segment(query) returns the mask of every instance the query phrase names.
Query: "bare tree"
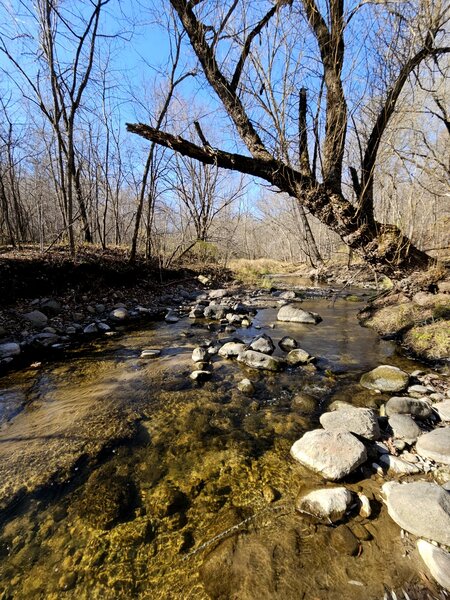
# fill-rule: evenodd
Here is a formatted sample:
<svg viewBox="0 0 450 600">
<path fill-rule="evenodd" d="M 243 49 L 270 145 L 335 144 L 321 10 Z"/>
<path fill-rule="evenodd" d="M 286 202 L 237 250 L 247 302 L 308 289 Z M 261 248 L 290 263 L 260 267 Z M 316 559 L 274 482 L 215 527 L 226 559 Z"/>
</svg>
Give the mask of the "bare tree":
<svg viewBox="0 0 450 600">
<path fill-rule="evenodd" d="M 412 244 L 410 239 L 394 225 L 376 222 L 374 211 L 374 174 L 380 143 L 394 113 L 399 98 L 406 84 L 426 61 L 438 61 L 450 48 L 441 43 L 448 17 L 442 2 L 423 2 L 415 9 L 411 2 L 407 18 L 389 10 L 389 5 L 376 6 L 371 13 L 371 4 L 363 2 L 346 12 L 342 0 L 330 0 L 323 12 L 314 0 L 279 0 L 275 2 L 250 2 L 230 1 L 218 8 L 216 3 L 205 0 L 169 0 L 181 22 L 207 81 L 215 93 L 250 156 L 204 144 L 200 145 L 182 137 L 144 124 L 128 124 L 129 131 L 204 163 L 238 171 L 261 178 L 297 199 L 313 215 L 341 236 L 344 242 L 365 258 L 369 263 L 386 272 L 430 265 L 430 257 Z M 325 92 L 324 131 L 315 136 L 320 143 L 313 160 L 321 159 L 321 178 L 317 177 L 303 143 L 298 167 L 295 160 L 286 160 L 286 154 L 294 144 L 285 144 L 280 148 L 278 132 L 266 128 L 253 98 L 271 96 L 271 104 L 266 102 L 263 108 L 271 113 L 273 123 L 279 111 L 274 108 L 280 94 L 268 80 L 261 85 L 261 69 L 256 68 L 261 49 L 254 50 L 256 40 L 264 40 L 269 47 L 279 32 L 281 37 L 297 34 L 298 44 L 302 38 L 291 24 L 305 23 L 313 37 L 317 71 Z M 379 106 L 363 148 L 360 170 L 350 164 L 356 202 L 352 202 L 343 192 L 345 151 L 348 125 L 348 96 L 344 74 L 346 46 L 344 36 L 352 25 L 358 32 L 364 21 L 358 17 L 364 9 L 369 20 L 378 18 L 375 12 L 385 10 L 386 56 L 383 85 L 378 87 Z M 303 54 L 301 46 L 291 46 L 297 50 L 293 59 L 285 56 L 285 61 L 291 66 Z M 365 36 L 359 32 L 360 45 L 353 54 L 364 51 Z M 292 126 L 285 128 L 287 140 L 292 140 Z M 298 68 L 308 68 L 304 58 Z M 373 68 L 373 62 L 367 61 L 368 70 Z M 361 78 L 356 68 L 354 78 Z"/>
</svg>

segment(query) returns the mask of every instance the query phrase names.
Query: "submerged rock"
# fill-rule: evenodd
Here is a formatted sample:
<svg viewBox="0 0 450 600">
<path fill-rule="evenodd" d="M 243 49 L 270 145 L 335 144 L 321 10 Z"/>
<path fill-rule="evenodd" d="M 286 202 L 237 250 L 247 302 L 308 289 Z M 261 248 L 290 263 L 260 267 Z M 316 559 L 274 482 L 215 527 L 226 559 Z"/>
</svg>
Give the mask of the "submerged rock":
<svg viewBox="0 0 450 600">
<path fill-rule="evenodd" d="M 367 459 L 366 447 L 351 433 L 321 430 L 314 430 L 306 433 L 292 445 L 290 452 L 293 458 L 314 471 L 319 473 L 325 478 L 331 480 L 339 480 L 353 471 Z"/>
<path fill-rule="evenodd" d="M 422 539 L 417 541 L 417 548 L 422 559 L 433 577 L 442 587 L 448 591 L 450 591 L 450 553 L 443 549 L 436 546 Z"/>
<path fill-rule="evenodd" d="M 379 390 L 383 392 L 396 392 L 404 390 L 407 386 L 409 381 L 409 376 L 407 373 L 396 367 L 388 365 L 381 365 L 371 371 L 363 374 L 360 380 L 361 385 L 366 388 L 375 390 Z"/>
<path fill-rule="evenodd" d="M 275 350 L 275 346 L 272 340 L 267 334 L 262 334 L 253 339 L 249 345 L 249 349 L 266 354 L 272 355 Z"/>
<path fill-rule="evenodd" d="M 359 435 L 370 440 L 377 440 L 380 436 L 380 431 L 376 414 L 372 409 L 364 408 L 360 408 L 349 406 L 345 406 L 336 411 L 324 413 L 320 418 L 320 422 L 324 429 L 332 431 L 345 431 Z"/>
<path fill-rule="evenodd" d="M 237 388 L 243 393 L 248 394 L 252 394 L 254 391 L 254 385 L 249 379 L 245 378 L 237 384 Z"/>
<path fill-rule="evenodd" d="M 210 371 L 204 370 L 194 370 L 189 376 L 193 381 L 202 382 L 207 380 L 211 378 L 212 374 Z"/>
<path fill-rule="evenodd" d="M 311 324 L 317 324 L 323 320 L 317 313 L 310 312 L 299 308 L 294 304 L 288 304 L 280 308 L 277 315 L 277 321 Z"/>
<path fill-rule="evenodd" d="M 450 465 L 450 427 L 444 427 L 442 428 L 438 428 L 428 433 L 422 435 L 418 440 L 416 446 L 416 450 L 419 455 L 423 457 L 428 458 L 437 462 Z"/>
<path fill-rule="evenodd" d="M 284 368 L 285 364 L 283 360 L 272 356 L 251 350 L 245 350 L 238 355 L 237 360 L 252 368 L 260 370 L 280 371 Z"/>
<path fill-rule="evenodd" d="M 386 413 L 389 417 L 395 414 L 407 414 L 412 415 L 420 419 L 426 419 L 431 415 L 432 411 L 431 404 L 425 400 L 407 397 L 398 397 L 394 396 L 388 400 L 385 407 Z"/>
<path fill-rule="evenodd" d="M 382 490 L 386 496 L 388 512 L 392 519 L 403 529 L 419 537 L 424 537 L 446 545 L 450 545 L 450 494 L 437 484 L 417 481 L 404 484 L 391 482 L 383 485 Z"/>
<path fill-rule="evenodd" d="M 331 523 L 340 520 L 346 512 L 352 500 L 352 495 L 350 491 L 343 487 L 338 488 L 322 489 L 313 491 L 302 497 L 297 501 L 296 507 L 299 511 L 310 515 L 326 523 Z"/>
</svg>

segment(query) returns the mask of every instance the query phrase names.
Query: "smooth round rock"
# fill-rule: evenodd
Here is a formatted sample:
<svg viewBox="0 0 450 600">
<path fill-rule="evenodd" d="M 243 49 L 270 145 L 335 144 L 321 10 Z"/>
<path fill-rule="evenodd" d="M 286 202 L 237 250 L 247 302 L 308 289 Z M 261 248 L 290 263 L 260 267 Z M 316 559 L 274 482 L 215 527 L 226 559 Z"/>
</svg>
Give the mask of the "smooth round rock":
<svg viewBox="0 0 450 600">
<path fill-rule="evenodd" d="M 311 492 L 299 498 L 297 502 L 296 507 L 299 512 L 305 513 L 314 517 L 323 522 L 328 523 L 339 521 L 345 514 L 352 500 L 352 495 L 350 491 L 343 487 L 338 488 L 320 489 Z"/>
<path fill-rule="evenodd" d="M 281 307 L 277 315 L 277 321 L 311 324 L 317 324 L 323 320 L 317 313 L 310 312 L 299 308 L 293 304 L 287 304 Z"/>
<path fill-rule="evenodd" d="M 438 428 L 421 436 L 418 440 L 416 446 L 416 450 L 419 455 L 423 457 L 428 458 L 437 462 L 450 465 L 450 427 L 445 427 L 441 428 Z"/>
<path fill-rule="evenodd" d="M 362 375 L 360 382 L 362 386 L 368 389 L 377 390 L 384 392 L 398 392 L 403 390 L 407 387 L 409 380 L 409 376 L 407 373 L 396 367 L 388 365 L 380 365 L 371 371 Z"/>
<path fill-rule="evenodd" d="M 434 579 L 446 590 L 450 592 L 450 553 L 443 549 L 435 546 L 427 541 L 421 539 L 417 541 L 417 547 L 421 557 Z"/>
<path fill-rule="evenodd" d="M 389 425 L 393 432 L 394 437 L 403 440 L 408 444 L 413 444 L 422 432 L 422 431 L 409 414 L 393 414 L 388 420 Z"/>
<path fill-rule="evenodd" d="M 386 495 L 388 512 L 392 519 L 403 529 L 419 537 L 424 537 L 445 545 L 450 545 L 450 494 L 437 484 L 417 481 L 404 484 L 390 482 L 382 486 L 382 491 Z"/>
<path fill-rule="evenodd" d="M 345 431 L 356 434 L 371 440 L 377 440 L 380 436 L 380 431 L 377 416 L 373 410 L 365 408 L 360 408 L 347 406 L 335 411 L 322 414 L 320 418 L 320 422 L 324 429 L 332 431 Z"/>
<path fill-rule="evenodd" d="M 193 350 L 192 355 L 192 361 L 195 362 L 201 362 L 206 360 L 207 362 L 209 356 L 207 351 L 208 350 L 202 347 L 197 347 Z"/>
<path fill-rule="evenodd" d="M 389 454 L 382 454 L 378 459 L 380 464 L 386 469 L 389 474 L 400 475 L 409 475 L 419 473 L 420 469 L 416 466 L 399 458 Z"/>
<path fill-rule="evenodd" d="M 30 312 L 23 315 L 24 319 L 33 325 L 37 327 L 45 327 L 48 321 L 48 317 L 40 311 L 35 310 Z"/>
<path fill-rule="evenodd" d="M 407 397 L 398 397 L 394 396 L 387 401 L 385 408 L 386 413 L 389 417 L 395 414 L 407 414 L 412 415 L 419 419 L 427 419 L 432 413 L 431 405 L 427 400 Z"/>
<path fill-rule="evenodd" d="M 109 316 L 112 320 L 117 321 L 124 321 L 128 319 L 129 318 L 129 314 L 126 308 L 122 307 L 120 307 L 111 311 Z"/>
<path fill-rule="evenodd" d="M 353 471 L 367 459 L 366 447 L 351 433 L 321 430 L 314 430 L 306 433 L 292 445 L 290 452 L 293 458 L 310 469 L 321 474 L 325 479 L 334 480 L 339 480 Z"/>
</svg>

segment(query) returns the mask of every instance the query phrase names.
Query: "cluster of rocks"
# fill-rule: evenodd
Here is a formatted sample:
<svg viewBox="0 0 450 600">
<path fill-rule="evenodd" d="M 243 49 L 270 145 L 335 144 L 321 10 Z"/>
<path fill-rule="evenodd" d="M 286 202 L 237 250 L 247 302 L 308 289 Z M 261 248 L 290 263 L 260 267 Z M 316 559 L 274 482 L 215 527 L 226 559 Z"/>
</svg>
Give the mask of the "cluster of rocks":
<svg viewBox="0 0 450 600">
<path fill-rule="evenodd" d="M 339 481 L 360 467 L 368 477 L 374 473 L 384 477 L 427 476 L 434 481 L 386 482 L 382 488 L 389 514 L 401 528 L 420 538 L 417 544 L 419 552 L 432 575 L 440 585 L 450 591 L 450 554 L 445 547 L 450 545 L 450 388 L 438 374 L 415 372 L 411 375 L 393 366 L 383 365 L 363 375 L 360 382 L 362 386 L 383 393 L 394 394 L 379 411 L 338 403 L 336 411 L 323 413 L 319 420 L 323 428 L 307 432 L 292 445 L 291 454 L 295 460 L 330 481 Z M 360 510 L 370 514 L 367 498 L 354 498 L 352 492 L 343 486 L 316 490 L 299 498 L 297 508 L 323 522 L 330 523 L 341 520 L 352 505 L 359 504 Z"/>
</svg>

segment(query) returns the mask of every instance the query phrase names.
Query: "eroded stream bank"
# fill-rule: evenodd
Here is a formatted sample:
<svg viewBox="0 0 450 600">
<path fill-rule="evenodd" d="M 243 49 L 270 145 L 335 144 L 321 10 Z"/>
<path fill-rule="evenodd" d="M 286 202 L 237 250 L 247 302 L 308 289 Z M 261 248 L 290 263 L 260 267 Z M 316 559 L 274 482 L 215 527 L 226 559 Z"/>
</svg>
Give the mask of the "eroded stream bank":
<svg viewBox="0 0 450 600">
<path fill-rule="evenodd" d="M 0 542 L 0 598 L 209 598 L 270 599 L 327 598 L 381 599 L 386 590 L 405 591 L 411 599 L 439 595 L 435 585 L 420 574 L 425 571 L 408 536 L 401 538 L 399 527 L 390 519 L 379 495 L 384 476 L 368 469 L 358 470 L 344 481 L 348 489 L 365 493 L 373 505 L 371 518 L 360 517 L 356 508 L 335 526 L 317 524 L 294 509 L 298 494 L 327 485 L 322 478 L 294 461 L 289 454 L 291 446 L 304 432 L 318 427 L 318 418 L 334 400 L 344 400 L 356 406 L 378 407 L 390 397 L 359 386 L 360 374 L 382 364 L 392 364 L 411 373 L 422 366 L 398 354 L 394 343 L 380 340 L 372 330 L 360 328 L 355 317 L 360 303 L 342 299 L 308 298 L 301 308 L 319 313 L 324 320 L 318 325 L 276 322 L 278 298 L 266 295 L 239 300 L 259 308 L 249 327 L 222 333 L 217 323 L 212 329 L 205 320 L 182 319 L 172 324 L 160 323 L 142 331 L 127 333 L 71 360 L 13 374 L 0 379 L 3 419 L 0 435 L 0 498 L 3 520 Z M 201 386 L 190 380 L 192 349 L 206 341 L 218 347 L 231 336 L 247 342 L 264 332 L 277 344 L 286 334 L 298 340 L 302 348 L 317 358 L 316 366 L 293 367 L 279 373 L 251 370 L 236 362 L 212 355 L 212 378 Z M 236 386 L 245 376 L 254 383 L 255 392 L 246 396 Z M 143 348 L 159 348 L 162 355 L 153 359 L 139 358 Z M 278 347 L 274 355 L 285 355 Z"/>
</svg>

